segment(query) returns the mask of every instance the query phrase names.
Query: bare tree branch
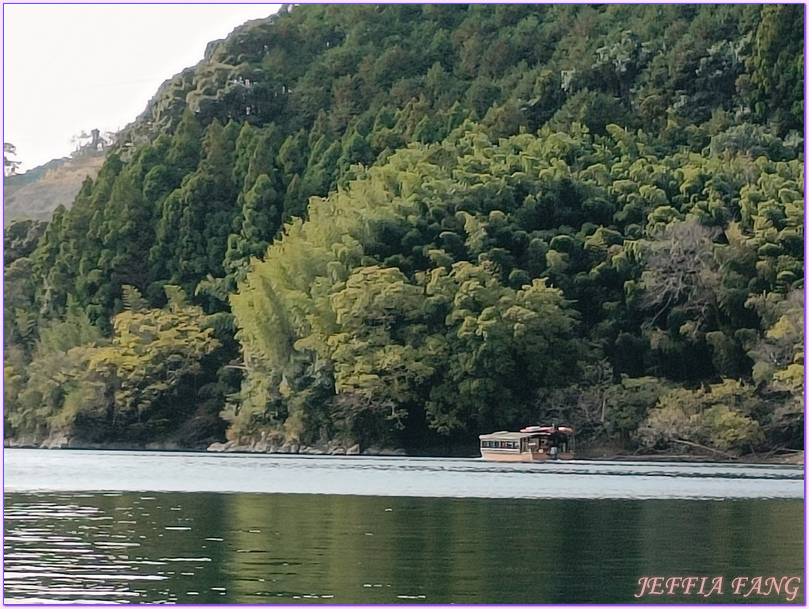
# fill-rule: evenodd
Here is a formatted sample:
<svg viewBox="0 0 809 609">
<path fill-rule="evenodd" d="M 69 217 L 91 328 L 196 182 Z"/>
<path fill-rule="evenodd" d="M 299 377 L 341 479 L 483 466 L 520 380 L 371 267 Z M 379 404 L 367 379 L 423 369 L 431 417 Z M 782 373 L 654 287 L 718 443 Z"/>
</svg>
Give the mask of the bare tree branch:
<svg viewBox="0 0 809 609">
<path fill-rule="evenodd" d="M 716 301 L 720 286 L 719 265 L 713 254 L 713 238 L 715 231 L 702 225 L 696 220 L 671 223 L 647 243 L 644 254 L 646 269 L 643 273 L 643 281 L 646 291 L 643 306 L 658 310 L 652 320 L 652 325 L 664 313 L 674 310 L 696 313 L 698 324 L 703 321 Z"/>
</svg>

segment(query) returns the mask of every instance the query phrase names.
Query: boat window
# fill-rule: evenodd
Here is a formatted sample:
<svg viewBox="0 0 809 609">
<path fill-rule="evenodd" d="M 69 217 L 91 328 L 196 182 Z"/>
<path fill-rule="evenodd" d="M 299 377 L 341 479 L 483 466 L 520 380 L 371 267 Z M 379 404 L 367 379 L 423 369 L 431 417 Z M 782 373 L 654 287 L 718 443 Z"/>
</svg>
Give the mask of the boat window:
<svg viewBox="0 0 809 609">
<path fill-rule="evenodd" d="M 481 448 L 494 449 L 505 449 L 518 450 L 525 446 L 525 441 L 516 440 L 512 441 L 500 440 L 481 440 Z"/>
</svg>

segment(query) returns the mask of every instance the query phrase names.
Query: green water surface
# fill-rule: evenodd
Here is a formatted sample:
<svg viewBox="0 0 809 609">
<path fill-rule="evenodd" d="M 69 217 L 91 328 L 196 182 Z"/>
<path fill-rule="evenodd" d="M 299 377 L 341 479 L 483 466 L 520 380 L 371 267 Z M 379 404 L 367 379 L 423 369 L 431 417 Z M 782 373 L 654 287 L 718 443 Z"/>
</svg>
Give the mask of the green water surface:
<svg viewBox="0 0 809 609">
<path fill-rule="evenodd" d="M 539 500 L 415 498 L 310 495 L 125 492 L 73 494 L 67 493 L 11 494 L 5 496 L 5 600 L 210 603 L 597 603 L 788 602 L 787 592 L 745 596 L 755 577 L 801 577 L 794 603 L 803 603 L 803 501 L 762 499 L 715 501 L 663 500 Z M 722 595 L 700 596 L 697 590 L 637 598 L 640 577 L 722 577 Z M 733 595 L 732 579 L 749 576 L 749 583 Z"/>
</svg>

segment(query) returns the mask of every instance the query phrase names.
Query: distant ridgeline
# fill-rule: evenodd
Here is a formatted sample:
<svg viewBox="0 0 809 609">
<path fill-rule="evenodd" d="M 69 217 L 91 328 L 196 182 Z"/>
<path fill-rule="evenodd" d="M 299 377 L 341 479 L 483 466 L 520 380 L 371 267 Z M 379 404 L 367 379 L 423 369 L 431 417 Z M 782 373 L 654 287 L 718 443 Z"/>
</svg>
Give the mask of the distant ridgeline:
<svg viewBox="0 0 809 609">
<path fill-rule="evenodd" d="M 5 429 L 8 442 L 76 446 L 175 446 L 201 448 L 215 442 L 258 450 L 328 450 L 355 445 L 426 452 L 474 443 L 477 432 L 563 422 L 578 430 L 580 447 L 592 443 L 655 451 L 695 451 L 725 456 L 803 447 L 803 10 L 801 5 L 302 5 L 245 25 L 208 47 L 204 61 L 163 84 L 141 117 L 118 136 L 96 178 L 85 182 L 69 209 L 61 205 L 45 228 L 18 222 L 5 230 Z"/>
<path fill-rule="evenodd" d="M 86 178 L 95 179 L 104 161 L 104 153 L 100 151 L 93 154 L 85 154 L 53 160 L 41 166 L 21 174 L 16 174 L 4 177 L 4 226 L 8 227 L 11 222 L 19 218 L 25 218 L 43 221 L 49 220 L 57 207 L 62 206 L 69 208 Z"/>
</svg>

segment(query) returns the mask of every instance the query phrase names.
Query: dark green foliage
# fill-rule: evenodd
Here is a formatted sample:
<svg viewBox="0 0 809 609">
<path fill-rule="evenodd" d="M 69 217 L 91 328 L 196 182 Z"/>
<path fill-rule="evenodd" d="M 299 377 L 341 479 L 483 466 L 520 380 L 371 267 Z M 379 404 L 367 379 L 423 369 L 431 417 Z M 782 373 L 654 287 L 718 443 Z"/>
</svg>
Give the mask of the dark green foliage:
<svg viewBox="0 0 809 609">
<path fill-rule="evenodd" d="M 804 100 L 804 11 L 802 5 L 769 5 L 762 7 L 760 21 L 754 35 L 753 50 L 749 62 L 751 66 L 749 99 L 757 115 L 762 118 L 772 120 L 777 126 L 780 133 L 785 134 L 791 129 L 803 130 Z"/>
<path fill-rule="evenodd" d="M 754 243 L 768 235 L 768 220 L 745 231 L 730 220 L 715 226 L 716 209 L 733 216 L 733 204 L 750 196 L 788 233 L 800 210 L 792 199 L 773 208 L 736 177 L 748 161 L 737 153 L 722 160 L 686 151 L 655 157 L 645 137 L 611 126 L 609 139 L 559 134 L 519 135 L 494 145 L 479 126 L 469 125 L 437 146 L 410 146 L 327 199 L 312 202 L 309 221 L 294 224 L 251 271 L 232 300 L 245 360 L 251 362 L 240 405 L 227 414 L 235 434 L 275 433 L 310 442 L 312 432 L 338 434 L 364 442 L 391 442 L 430 436 L 411 427 L 422 420 L 436 432 L 453 435 L 518 425 L 538 395 L 549 404 L 535 410 L 540 416 L 572 421 L 590 438 L 613 436 L 658 445 L 639 427 L 675 382 L 691 385 L 716 381 L 724 376 L 750 380 L 753 346 L 742 330 L 758 335 L 758 318 L 748 315 L 769 264 L 755 257 Z M 720 450 L 747 450 L 761 439 L 754 427 L 777 411 L 782 429 L 792 429 L 794 408 L 787 394 L 773 390 L 767 400 L 740 418 L 721 409 L 712 412 L 705 435 L 694 435 L 684 426 L 680 440 L 711 445 Z M 760 187 L 782 178 L 785 192 L 799 185 L 800 163 L 781 164 L 779 179 L 763 157 L 758 160 Z M 540 311 L 516 303 L 546 282 L 575 304 L 576 316 L 564 299 Z M 795 371 L 783 356 L 776 386 L 792 387 Z M 701 186 L 697 202 L 682 195 L 695 188 L 695 178 Z M 774 245 L 758 254 L 773 257 L 783 250 Z M 641 392 L 636 377 L 651 378 Z M 264 414 L 269 408 L 280 418 L 270 422 Z M 651 417 L 648 430 L 664 424 Z"/>
<path fill-rule="evenodd" d="M 17 404 L 13 430 L 42 435 L 51 423 L 84 425 L 100 438 L 111 430 L 107 410 L 148 396 L 145 420 L 131 418 L 114 433 L 146 438 L 166 424 L 222 411 L 233 438 L 262 434 L 309 442 L 332 436 L 387 444 L 429 442 L 442 433 L 457 438 L 554 414 L 580 425 L 585 436 L 657 446 L 679 439 L 729 451 L 800 440 L 803 351 L 787 338 L 798 322 L 792 295 L 803 290 L 803 142 L 795 132 L 803 129 L 803 13 L 794 5 L 301 5 L 239 28 L 227 40 L 209 44 L 204 61 L 163 85 L 138 121 L 124 131 L 95 181 L 86 181 L 70 210 L 58 209 L 47 228 L 18 222 L 5 230 L 5 328 L 7 399 Z M 153 369 L 141 387 L 116 397 L 119 363 L 88 376 L 97 338 L 117 336 L 120 314 L 171 307 L 170 285 L 179 285 L 200 309 L 185 319 L 202 335 L 210 327 L 221 345 L 178 385 L 164 386 Z M 702 398 L 717 400 L 703 435 L 681 421 Z M 201 412 L 170 416 L 162 411 L 180 388 L 199 398 Z M 68 327 L 77 344 L 37 355 L 57 327 Z M 725 392 L 755 400 L 755 409 L 725 404 Z M 675 421 L 680 437 L 665 433 L 666 421 Z M 47 414 L 32 415 L 39 400 Z"/>
<path fill-rule="evenodd" d="M 37 220 L 23 219 L 15 219 L 4 231 L 4 243 L 3 247 L 4 255 L 4 267 L 9 265 L 17 259 L 29 257 L 36 247 L 46 228 L 46 223 Z"/>
</svg>

